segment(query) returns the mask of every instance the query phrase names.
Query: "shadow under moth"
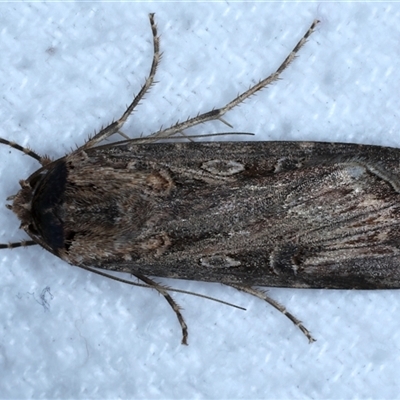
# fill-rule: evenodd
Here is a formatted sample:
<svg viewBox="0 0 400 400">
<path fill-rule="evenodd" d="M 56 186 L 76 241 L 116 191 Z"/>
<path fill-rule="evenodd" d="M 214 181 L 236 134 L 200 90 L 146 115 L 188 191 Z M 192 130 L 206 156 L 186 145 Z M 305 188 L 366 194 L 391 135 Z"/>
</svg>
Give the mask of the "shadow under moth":
<svg viewBox="0 0 400 400">
<path fill-rule="evenodd" d="M 8 145 L 36 159 L 42 166 L 25 180 L 20 181 L 21 188 L 8 206 L 19 218 L 22 228 L 32 239 L 24 242 L 3 244 L 0 248 L 12 248 L 37 244 L 68 263 L 129 284 L 136 283 L 110 275 L 106 271 L 118 271 L 130 274 L 161 293 L 175 311 L 182 329 L 182 343 L 187 344 L 188 330 L 179 307 L 168 293 L 170 289 L 159 284 L 148 277 L 162 277 L 222 283 L 261 298 L 282 312 L 313 342 L 312 336 L 300 321 L 258 287 L 354 289 L 381 289 L 400 288 L 400 248 L 399 244 L 400 198 L 400 149 L 354 144 L 312 142 L 184 142 L 186 129 L 207 121 L 221 120 L 225 113 L 279 78 L 316 27 L 316 20 L 276 71 L 225 105 L 141 139 L 131 139 L 122 132 L 123 125 L 153 83 L 160 56 L 154 13 L 150 15 L 154 52 L 150 72 L 143 87 L 120 118 L 89 139 L 81 147 L 54 161 L 8 140 L 0 139 L 0 143 Z M 117 133 L 125 138 L 113 144 L 100 144 Z"/>
</svg>

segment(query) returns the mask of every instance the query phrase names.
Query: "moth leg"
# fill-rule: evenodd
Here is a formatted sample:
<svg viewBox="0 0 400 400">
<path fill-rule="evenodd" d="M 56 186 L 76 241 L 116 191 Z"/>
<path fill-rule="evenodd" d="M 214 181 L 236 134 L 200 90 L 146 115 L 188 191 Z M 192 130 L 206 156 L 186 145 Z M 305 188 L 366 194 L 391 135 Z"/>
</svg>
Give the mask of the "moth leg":
<svg viewBox="0 0 400 400">
<path fill-rule="evenodd" d="M 21 247 L 26 247 L 31 246 L 39 244 L 31 240 L 27 240 L 27 241 L 16 242 L 4 244 L 0 244 L 0 249 L 11 249 Z"/>
<path fill-rule="evenodd" d="M 308 339 L 310 343 L 314 342 L 315 340 L 311 335 L 311 333 L 304 326 L 300 320 L 299 320 L 286 310 L 286 308 L 276 301 L 270 297 L 266 295 L 266 293 L 261 290 L 250 287 L 237 284 L 227 284 L 225 285 L 230 286 L 240 291 L 242 291 L 257 297 L 265 301 L 282 313 L 294 323 L 303 333 Z"/>
<path fill-rule="evenodd" d="M 113 135 L 119 133 L 126 138 L 128 137 L 120 131 L 127 119 L 142 99 L 146 93 L 154 83 L 154 79 L 161 57 L 159 50 L 159 38 L 157 34 L 157 27 L 154 18 L 154 12 L 148 16 L 149 17 L 153 38 L 153 59 L 149 75 L 138 94 L 120 118 L 102 130 L 89 140 L 77 150 L 84 150 L 90 148 Z"/>
<path fill-rule="evenodd" d="M 41 156 L 36 153 L 30 149 L 22 146 L 14 142 L 1 138 L 0 139 L 0 143 L 7 145 L 28 155 L 36 160 L 43 166 L 48 165 L 51 161 L 50 157 L 45 156 Z M 0 249 L 11 249 L 21 247 L 26 247 L 34 245 L 37 245 L 37 243 L 31 240 L 24 240 L 19 242 L 5 243 L 0 243 Z M 16 196 L 9 196 L 6 200 L 11 200 Z M 6 207 L 11 210 L 12 206 L 8 204 Z"/>
<path fill-rule="evenodd" d="M 189 128 L 205 122 L 216 120 L 220 120 L 229 126 L 230 126 L 227 122 L 222 119 L 222 116 L 235 107 L 253 95 L 258 91 L 264 88 L 279 79 L 280 75 L 291 63 L 295 58 L 298 52 L 304 45 L 309 37 L 314 31 L 316 26 L 319 22 L 318 20 L 314 20 L 310 27 L 301 39 L 275 72 L 235 98 L 230 102 L 221 108 L 210 111 L 189 119 L 182 123 L 178 123 L 167 129 L 161 130 L 151 135 L 151 137 L 161 138 L 169 137 L 177 133 L 180 133 Z"/>
<path fill-rule="evenodd" d="M 187 345 L 188 332 L 188 328 L 182 315 L 180 311 L 180 307 L 172 298 L 168 293 L 168 289 L 159 284 L 147 277 L 141 274 L 137 273 L 132 273 L 132 275 L 136 277 L 159 292 L 164 297 L 171 307 L 175 313 L 180 324 L 182 331 L 182 339 L 181 343 L 184 345 Z"/>
</svg>

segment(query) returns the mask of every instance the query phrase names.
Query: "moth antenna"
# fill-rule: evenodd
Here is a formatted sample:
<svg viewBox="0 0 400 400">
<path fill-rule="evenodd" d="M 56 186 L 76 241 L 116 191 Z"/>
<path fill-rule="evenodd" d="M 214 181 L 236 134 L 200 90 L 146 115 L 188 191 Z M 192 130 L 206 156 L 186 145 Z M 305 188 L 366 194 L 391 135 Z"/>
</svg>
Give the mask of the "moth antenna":
<svg viewBox="0 0 400 400">
<path fill-rule="evenodd" d="M 138 283 L 103 272 L 93 268 L 78 265 L 78 267 L 94 273 L 101 276 L 106 277 L 115 281 L 128 284 L 134 286 L 155 289 L 165 298 L 175 313 L 181 326 L 182 332 L 182 344 L 187 345 L 188 329 L 184 319 L 180 311 L 180 307 L 171 297 L 168 292 L 175 292 L 194 296 L 217 302 L 226 305 L 243 310 L 247 309 L 225 301 L 201 294 L 197 293 L 163 286 L 143 275 L 136 273 L 131 274 L 146 283 L 144 284 Z"/>
<path fill-rule="evenodd" d="M 140 144 L 153 143 L 161 140 L 165 141 L 170 140 L 176 140 L 189 139 L 187 140 L 195 139 L 211 137 L 226 136 L 254 136 L 254 133 L 238 132 L 231 132 L 227 133 L 215 133 L 209 134 L 191 135 L 179 136 L 160 138 L 151 137 L 151 136 L 146 137 L 142 137 L 125 140 L 103 145 L 96 147 L 96 149 L 119 146 L 120 145 L 125 145 L 131 143 Z"/>
<path fill-rule="evenodd" d="M 173 288 L 158 284 L 158 283 L 154 282 L 154 285 L 143 284 L 138 283 L 106 273 L 105 273 L 94 268 L 79 266 L 78 267 L 94 273 L 111 279 L 116 281 L 134 286 L 146 288 L 155 289 L 155 286 L 159 286 L 168 291 L 178 293 L 189 295 L 201 298 L 212 301 L 235 308 L 246 311 L 246 308 L 236 305 L 232 303 L 209 296 L 194 292 Z"/>
</svg>

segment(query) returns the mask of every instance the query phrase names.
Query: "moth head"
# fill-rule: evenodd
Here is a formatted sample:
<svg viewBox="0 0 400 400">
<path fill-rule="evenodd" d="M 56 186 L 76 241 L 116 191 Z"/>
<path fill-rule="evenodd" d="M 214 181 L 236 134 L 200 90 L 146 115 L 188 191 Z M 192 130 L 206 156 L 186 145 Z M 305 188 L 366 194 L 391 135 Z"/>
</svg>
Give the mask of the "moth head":
<svg viewBox="0 0 400 400">
<path fill-rule="evenodd" d="M 17 194 L 7 198 L 7 201 L 13 200 L 12 205 L 7 205 L 7 208 L 11 209 L 17 216 L 21 222 L 20 229 L 27 231 L 32 220 L 31 215 L 31 207 L 33 191 L 30 182 L 27 180 L 20 180 L 19 183 L 21 188 Z"/>
<path fill-rule="evenodd" d="M 24 230 L 33 240 L 54 254 L 59 255 L 60 249 L 63 248 L 63 228 L 61 220 L 61 205 L 63 200 L 66 178 L 66 169 L 64 160 L 59 160 L 35 171 L 28 179 L 19 181 L 21 188 L 17 194 L 6 199 L 13 201 L 12 205 L 6 206 L 15 213 L 21 222 L 20 228 Z"/>
</svg>

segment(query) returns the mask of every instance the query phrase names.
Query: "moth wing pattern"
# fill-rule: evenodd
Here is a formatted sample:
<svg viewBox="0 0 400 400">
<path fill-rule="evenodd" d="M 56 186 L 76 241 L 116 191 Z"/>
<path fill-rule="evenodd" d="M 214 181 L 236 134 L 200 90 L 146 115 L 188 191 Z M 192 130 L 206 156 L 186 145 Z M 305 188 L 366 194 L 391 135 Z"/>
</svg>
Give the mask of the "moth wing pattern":
<svg viewBox="0 0 400 400">
<path fill-rule="evenodd" d="M 105 253 L 99 256 L 99 267 L 173 278 L 220 282 L 230 284 L 307 288 L 371 289 L 376 288 L 400 288 L 400 275 L 397 265 L 399 254 L 398 237 L 400 216 L 398 175 L 400 167 L 400 155 L 397 149 L 351 144 L 306 142 L 215 142 L 209 143 L 151 144 L 138 146 L 115 147 L 107 157 L 109 163 L 131 160 L 137 173 L 139 168 L 143 175 L 129 203 L 134 205 L 131 210 L 121 210 L 121 217 L 128 213 L 137 226 L 129 249 L 125 248 L 122 254 L 131 254 L 131 259 L 116 261 L 117 255 L 112 257 L 109 267 Z M 102 149 L 92 149 L 88 154 L 90 159 L 101 159 Z M 126 232 L 122 232 L 120 241 L 126 243 Z M 97 260 L 88 260 L 93 265 Z"/>
</svg>

